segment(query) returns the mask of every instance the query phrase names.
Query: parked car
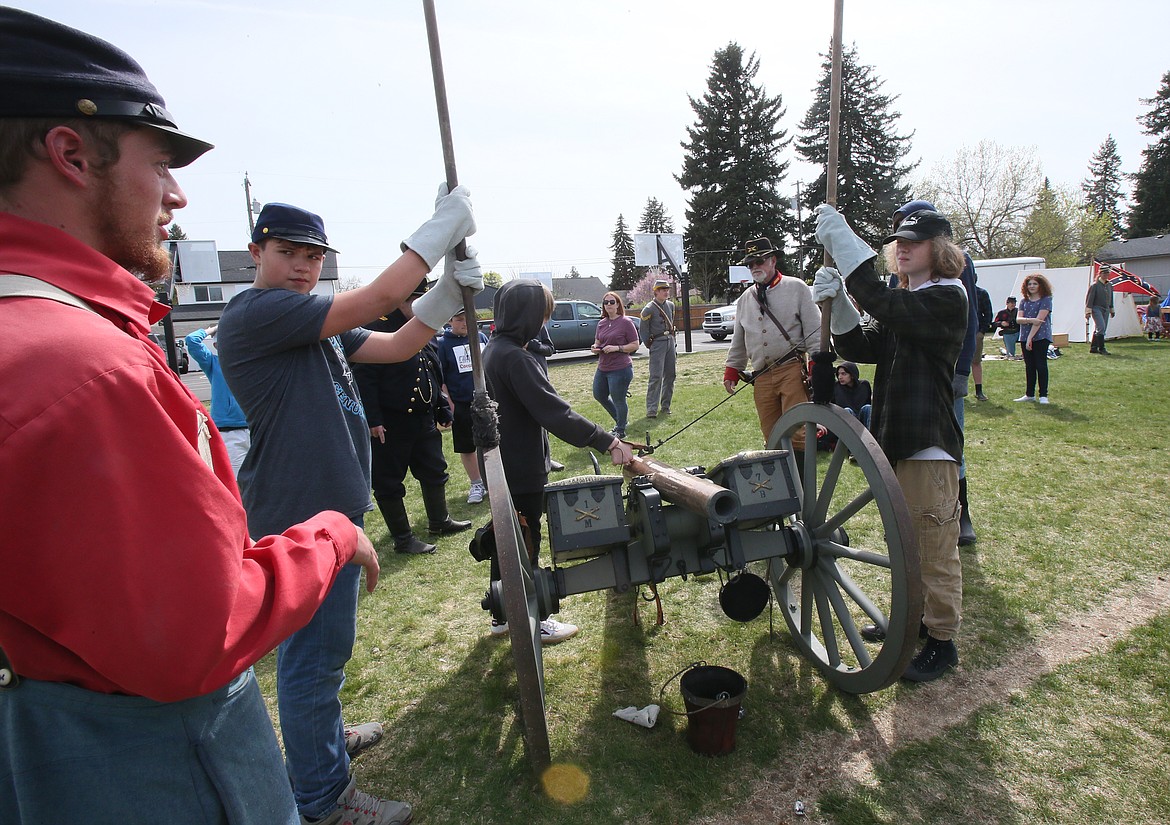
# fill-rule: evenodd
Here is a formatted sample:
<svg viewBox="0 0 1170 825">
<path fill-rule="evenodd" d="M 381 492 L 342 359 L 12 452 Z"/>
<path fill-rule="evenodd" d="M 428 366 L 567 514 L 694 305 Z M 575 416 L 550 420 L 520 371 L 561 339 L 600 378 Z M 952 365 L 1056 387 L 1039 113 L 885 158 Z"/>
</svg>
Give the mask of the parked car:
<svg viewBox="0 0 1170 825">
<path fill-rule="evenodd" d="M 590 348 L 595 339 L 597 323 L 602 317 L 602 310 L 595 304 L 585 301 L 568 300 L 555 302 L 553 313 L 546 326 L 557 352 Z M 480 331 L 490 336 L 494 329 L 494 320 L 487 319 L 478 321 Z M 638 329 L 640 326 L 640 319 L 637 314 L 626 314 Z"/>
<path fill-rule="evenodd" d="M 733 333 L 736 314 L 736 305 L 732 304 L 708 311 L 704 315 L 704 319 L 702 327 L 714 340 L 721 341 Z"/>
<path fill-rule="evenodd" d="M 185 341 L 181 338 L 175 338 L 174 342 L 177 367 L 180 374 L 186 374 L 189 370 L 189 362 L 190 358 L 185 345 Z M 159 333 L 150 333 L 149 336 L 165 353 L 165 337 Z"/>
<path fill-rule="evenodd" d="M 550 320 L 546 325 L 551 339 L 558 352 L 579 349 L 589 349 L 595 340 L 597 324 L 603 316 L 601 308 L 589 301 L 568 300 L 556 301 Z M 636 314 L 628 315 L 636 327 L 640 327 L 640 318 Z"/>
</svg>

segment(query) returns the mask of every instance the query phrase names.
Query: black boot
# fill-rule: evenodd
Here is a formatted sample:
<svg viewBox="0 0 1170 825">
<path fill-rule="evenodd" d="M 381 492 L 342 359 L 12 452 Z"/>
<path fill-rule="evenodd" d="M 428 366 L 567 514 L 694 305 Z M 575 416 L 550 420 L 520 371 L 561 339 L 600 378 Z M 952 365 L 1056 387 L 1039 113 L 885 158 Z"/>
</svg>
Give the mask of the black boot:
<svg viewBox="0 0 1170 825">
<path fill-rule="evenodd" d="M 468 529 L 472 526 L 472 521 L 462 521 L 454 520 L 450 517 L 445 496 L 445 486 L 422 486 L 422 494 L 425 508 L 427 512 L 430 533 L 443 535 L 454 534 Z"/>
<path fill-rule="evenodd" d="M 1091 340 L 1091 344 L 1089 352 L 1091 354 L 1096 354 L 1100 352 L 1099 333 L 1093 333 Z"/>
<path fill-rule="evenodd" d="M 977 537 L 970 516 L 967 493 L 968 489 L 966 476 L 959 480 L 959 502 L 961 507 L 960 522 L 960 532 L 958 542 L 958 546 L 966 546 L 976 543 Z"/>
<path fill-rule="evenodd" d="M 1105 343 L 1105 334 L 1101 332 L 1099 343 L 1099 354 L 1107 355 L 1109 354 L 1106 348 Z"/>
<path fill-rule="evenodd" d="M 406 513 L 404 500 L 400 498 L 383 496 L 375 498 L 381 513 L 394 540 L 395 552 L 407 554 L 427 554 L 435 552 L 436 546 L 422 541 L 413 535 L 408 514 Z"/>
</svg>

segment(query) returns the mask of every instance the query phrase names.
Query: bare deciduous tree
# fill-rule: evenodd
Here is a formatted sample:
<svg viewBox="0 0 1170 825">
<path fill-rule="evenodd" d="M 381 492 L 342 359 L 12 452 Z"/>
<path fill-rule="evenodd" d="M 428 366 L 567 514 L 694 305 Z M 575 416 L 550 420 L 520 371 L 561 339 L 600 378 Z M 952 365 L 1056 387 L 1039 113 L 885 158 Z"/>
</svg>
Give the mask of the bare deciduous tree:
<svg viewBox="0 0 1170 825">
<path fill-rule="evenodd" d="M 992 141 L 982 141 L 973 148 L 962 147 L 951 160 L 937 163 L 917 191 L 917 196 L 929 199 L 952 223 L 955 242 L 970 249 L 975 257 L 989 258 L 1010 257 L 1020 254 L 1021 235 L 1028 217 L 1034 207 L 1044 179 L 1035 147 L 1004 147 Z"/>
</svg>

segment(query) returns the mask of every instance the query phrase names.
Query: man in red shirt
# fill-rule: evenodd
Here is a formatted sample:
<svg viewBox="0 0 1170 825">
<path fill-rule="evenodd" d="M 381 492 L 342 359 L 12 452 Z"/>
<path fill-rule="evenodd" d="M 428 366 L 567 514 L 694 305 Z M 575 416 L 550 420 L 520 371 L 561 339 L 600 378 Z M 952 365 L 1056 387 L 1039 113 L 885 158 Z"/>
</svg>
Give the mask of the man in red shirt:
<svg viewBox="0 0 1170 825">
<path fill-rule="evenodd" d="M 363 565 L 372 591 L 380 568 L 370 540 L 341 512 L 323 512 L 279 534 L 252 542 L 224 443 L 200 403 L 169 370 L 163 353 L 148 337 L 149 327 L 168 311 L 136 275 L 155 280 L 171 270 L 162 245 L 172 213 L 187 201 L 170 170 L 190 163 L 212 146 L 180 132 L 140 65 L 109 43 L 26 12 L 0 7 L 0 330 L 0 591 L 0 822 L 296 823 L 298 819 L 280 751 L 250 666 L 311 618 L 345 564 Z"/>
</svg>

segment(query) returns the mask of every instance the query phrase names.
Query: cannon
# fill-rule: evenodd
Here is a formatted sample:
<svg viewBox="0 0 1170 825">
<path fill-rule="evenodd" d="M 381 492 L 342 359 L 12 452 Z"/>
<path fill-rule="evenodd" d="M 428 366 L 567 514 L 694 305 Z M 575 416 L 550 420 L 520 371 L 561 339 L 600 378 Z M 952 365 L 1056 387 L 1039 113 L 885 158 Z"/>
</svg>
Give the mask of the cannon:
<svg viewBox="0 0 1170 825">
<path fill-rule="evenodd" d="M 499 461 L 485 460 L 501 579 L 490 584 L 482 606 L 508 625 L 518 680 L 520 713 L 530 758 L 537 767 L 550 763 L 539 622 L 559 610 L 561 600 L 576 594 L 608 589 L 619 592 L 677 577 L 722 572 L 734 577 L 761 566 L 797 649 L 836 689 L 857 694 L 881 690 L 899 679 L 915 652 L 922 606 L 918 551 L 910 516 L 892 468 L 871 435 L 851 416 L 833 405 L 803 404 L 790 409 L 777 423 L 763 450 L 739 452 L 710 468 L 677 469 L 645 454 L 630 461 L 621 476 L 596 474 L 549 483 L 545 490 L 545 509 L 551 565 L 543 569 L 530 563 Z M 819 426 L 836 437 L 836 446 L 825 461 L 813 450 Z M 876 646 L 861 639 L 859 627 L 871 621 L 886 630 L 885 641 Z M 798 466 L 791 438 L 801 431 L 809 448 Z"/>
</svg>

